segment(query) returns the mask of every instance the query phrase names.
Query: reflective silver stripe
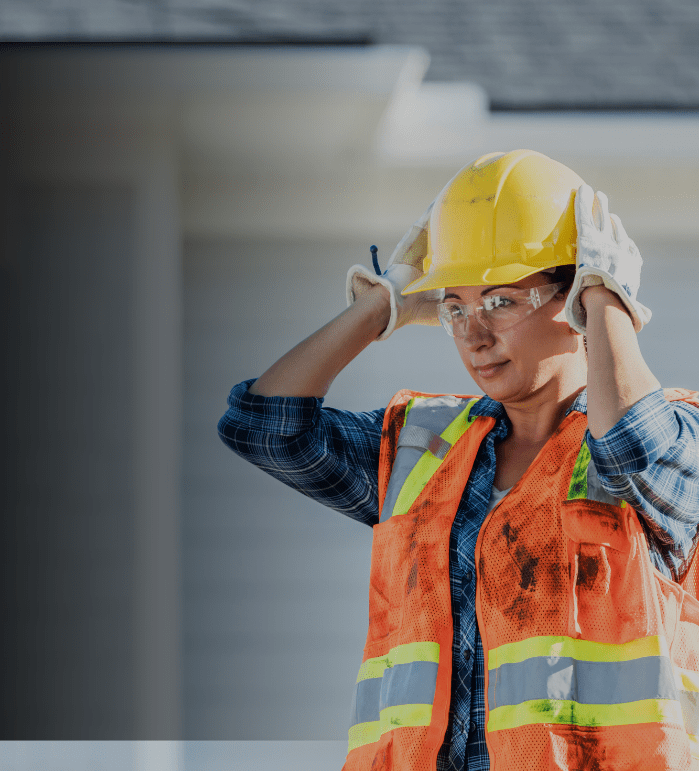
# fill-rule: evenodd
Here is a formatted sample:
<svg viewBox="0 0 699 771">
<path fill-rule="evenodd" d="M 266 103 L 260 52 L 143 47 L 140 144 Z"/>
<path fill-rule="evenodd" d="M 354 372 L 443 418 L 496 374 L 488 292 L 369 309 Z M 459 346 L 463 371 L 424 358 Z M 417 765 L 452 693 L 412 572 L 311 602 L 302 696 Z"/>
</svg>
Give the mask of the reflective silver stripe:
<svg viewBox="0 0 699 771">
<path fill-rule="evenodd" d="M 350 722 L 350 726 L 365 722 L 378 721 L 380 718 L 380 700 L 381 688 L 383 677 L 364 679 L 357 683 L 352 704 Z"/>
<path fill-rule="evenodd" d="M 620 506 L 620 499 L 609 494 L 602 486 L 594 463 L 591 458 L 587 468 L 587 499 L 590 500 L 610 504 L 616 506 Z"/>
<path fill-rule="evenodd" d="M 528 701 L 545 699 L 575 701 L 580 704 L 618 704 L 649 699 L 664 699 L 679 700 L 670 659 L 659 656 L 652 656 L 625 661 L 605 662 L 582 661 L 568 657 L 538 657 L 527 659 L 521 662 L 504 664 L 489 673 L 488 703 L 491 710 L 501 706 L 516 705 Z"/>
<path fill-rule="evenodd" d="M 436 687 L 438 663 L 417 661 L 408 663 L 395 665 L 386 669 L 382 677 L 366 679 L 357 683 L 352 709 L 350 726 L 366 722 L 376 721 L 380 719 L 380 710 L 390 707 L 411 704 L 433 704 Z"/>
<path fill-rule="evenodd" d="M 438 458 L 443 459 L 451 447 L 450 443 L 444 440 L 438 435 L 426 428 L 414 425 L 407 425 L 400 431 L 397 447 L 411 447 L 429 451 Z"/>
<path fill-rule="evenodd" d="M 387 521 L 392 515 L 394 508 L 402 487 L 410 473 L 424 453 L 424 451 L 420 449 L 409 447 L 398 448 L 392 469 L 386 494 L 381 512 L 380 522 Z"/>
<path fill-rule="evenodd" d="M 436 687 L 438 664 L 433 662 L 411 662 L 403 664 L 399 664 L 385 670 L 382 680 L 380 703 L 380 709 L 405 704 L 433 704 Z"/>
<path fill-rule="evenodd" d="M 413 405 L 406 418 L 405 426 L 416 426 L 427 429 L 433 434 L 439 436 L 463 410 L 467 408 L 468 400 L 460 400 L 452 396 L 442 396 L 440 397 L 418 397 L 414 399 Z M 387 521 L 391 516 L 402 487 L 410 473 L 426 450 L 409 446 L 399 446 L 394 461 L 381 514 L 380 522 Z"/>
</svg>

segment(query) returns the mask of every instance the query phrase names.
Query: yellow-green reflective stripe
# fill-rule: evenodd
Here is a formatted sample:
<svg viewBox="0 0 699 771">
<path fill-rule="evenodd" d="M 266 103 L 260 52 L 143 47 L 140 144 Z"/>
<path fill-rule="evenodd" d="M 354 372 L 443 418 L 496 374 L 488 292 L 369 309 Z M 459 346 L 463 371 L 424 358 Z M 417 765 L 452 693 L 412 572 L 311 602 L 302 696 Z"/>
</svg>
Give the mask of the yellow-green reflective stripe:
<svg viewBox="0 0 699 771">
<path fill-rule="evenodd" d="M 568 500 L 577 499 L 583 499 L 587 498 L 587 469 L 591 459 L 590 452 L 586 442 L 583 442 L 582 446 L 575 463 L 568 492 Z"/>
<path fill-rule="evenodd" d="M 381 735 L 380 726 L 380 721 L 373 721 L 358 724 L 351 727 L 349 730 L 348 752 L 361 746 L 378 741 Z"/>
<path fill-rule="evenodd" d="M 351 727 L 349 731 L 348 752 L 364 745 L 378 741 L 381 736 L 389 731 L 402 727 L 410 727 L 427 726 L 431 723 L 432 711 L 432 705 L 419 704 L 388 707 L 381 711 L 379 721 L 361 723 Z"/>
<path fill-rule="evenodd" d="M 357 679 L 357 684 L 364 679 L 382 677 L 384 670 L 388 667 L 417 661 L 439 663 L 439 644 L 431 641 L 421 641 L 395 646 L 388 653 L 378 657 L 367 659 L 360 667 Z"/>
<path fill-rule="evenodd" d="M 415 398 L 413 397 L 407 402 L 406 407 L 404 414 L 403 426 L 404 425 L 405 425 L 409 413 L 413 406 L 415 402 Z"/>
<path fill-rule="evenodd" d="M 650 656 L 664 656 L 670 658 L 666 638 L 659 636 L 651 636 L 620 644 L 600 643 L 560 636 L 540 636 L 527 639 L 521 642 L 505 644 L 488 652 L 488 669 L 493 670 L 503 664 L 521 662 L 533 657 L 568 657 L 580 660 L 606 662 L 625 661 Z"/>
<path fill-rule="evenodd" d="M 396 646 L 389 651 L 390 666 L 407 663 L 415 661 L 422 661 L 435 663 L 439 663 L 439 643 L 427 641 L 422 641 Z"/>
<path fill-rule="evenodd" d="M 406 479 L 399 493 L 393 508 L 392 516 L 405 515 L 443 461 L 426 451 L 420 458 Z M 470 400 L 466 407 L 447 427 L 439 436 L 453 446 L 474 421 L 469 419 L 469 414 L 472 407 L 479 399 Z"/>
<path fill-rule="evenodd" d="M 429 726 L 432 714 L 432 704 L 409 704 L 389 707 L 382 710 L 380 714 L 380 731 L 382 735 L 389 731 L 399 727 Z"/>
<path fill-rule="evenodd" d="M 516 728 L 525 725 L 548 723 L 584 726 L 606 726 L 627 725 L 654 722 L 668 722 L 683 725 L 683 719 L 680 704 L 675 700 L 648 699 L 640 701 L 618 704 L 580 704 L 574 701 L 552 700 L 534 700 L 515 705 L 499 707 L 489 712 L 487 731 L 493 731 Z"/>
<path fill-rule="evenodd" d="M 388 655 L 369 659 L 362 663 L 359 669 L 357 680 L 358 683 L 365 679 L 382 677 L 384 671 L 388 665 Z"/>
</svg>

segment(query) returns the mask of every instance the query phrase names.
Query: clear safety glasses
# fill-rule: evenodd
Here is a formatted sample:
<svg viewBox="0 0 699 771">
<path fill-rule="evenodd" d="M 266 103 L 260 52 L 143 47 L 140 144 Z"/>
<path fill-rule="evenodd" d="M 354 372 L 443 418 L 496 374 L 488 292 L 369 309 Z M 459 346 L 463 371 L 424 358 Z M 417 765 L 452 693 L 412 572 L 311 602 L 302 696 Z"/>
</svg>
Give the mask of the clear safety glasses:
<svg viewBox="0 0 699 771">
<path fill-rule="evenodd" d="M 438 314 L 441 324 L 450 336 L 458 338 L 467 337 L 467 322 L 470 317 L 475 317 L 482 326 L 493 332 L 500 332 L 517 324 L 540 307 L 551 300 L 559 290 L 564 287 L 565 283 L 554 283 L 527 289 L 503 287 L 497 289 L 497 294 L 489 294 L 474 302 L 464 306 L 453 302 L 445 302 L 438 305 Z"/>
</svg>

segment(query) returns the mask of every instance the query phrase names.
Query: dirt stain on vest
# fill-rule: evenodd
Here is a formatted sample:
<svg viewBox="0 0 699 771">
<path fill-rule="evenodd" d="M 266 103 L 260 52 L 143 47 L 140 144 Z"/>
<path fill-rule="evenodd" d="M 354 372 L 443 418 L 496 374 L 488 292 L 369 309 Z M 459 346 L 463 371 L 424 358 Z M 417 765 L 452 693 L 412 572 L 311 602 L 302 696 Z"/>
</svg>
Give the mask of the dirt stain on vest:
<svg viewBox="0 0 699 771">
<path fill-rule="evenodd" d="M 386 747 L 377 752 L 372 762 L 370 771 L 385 771 L 385 769 L 391 768 L 392 743 Z"/>
<path fill-rule="evenodd" d="M 408 577 L 407 584 L 407 590 L 409 595 L 417 586 L 418 578 L 418 561 L 416 558 L 412 563 Z"/>
<path fill-rule="evenodd" d="M 536 586 L 536 575 L 535 570 L 539 562 L 539 558 L 530 553 L 528 549 L 522 544 L 515 544 L 518 536 L 518 530 L 512 527 L 510 522 L 505 522 L 503 526 L 502 531 L 508 546 L 508 551 L 520 573 L 520 589 L 527 591 L 533 591 Z"/>
<path fill-rule="evenodd" d="M 406 549 L 403 555 L 403 559 L 410 562 L 410 567 L 406 582 L 406 594 L 410 594 L 417 588 L 420 574 L 422 575 L 422 588 L 425 595 L 436 590 L 429 571 L 419 571 L 420 560 L 427 561 L 424 531 L 430 522 L 430 501 L 426 500 L 417 506 L 414 514 L 410 515 L 411 519 L 406 541 Z"/>
<path fill-rule="evenodd" d="M 524 590 L 533 590 L 536 584 L 535 569 L 539 561 L 539 559 L 529 555 L 517 555 L 524 557 L 524 561 L 521 567 L 521 578 L 520 587 Z"/>
<path fill-rule="evenodd" d="M 565 740 L 567 751 L 567 768 L 571 771 L 606 771 L 612 767 L 609 763 L 605 746 L 601 741 L 597 731 L 593 728 L 587 731 L 579 727 L 555 732 Z"/>
<path fill-rule="evenodd" d="M 532 531 L 530 517 L 524 515 L 517 509 L 502 512 L 503 516 L 490 537 L 484 538 L 479 563 L 479 573 L 482 578 L 483 601 L 500 609 L 515 629 L 522 629 L 531 623 L 532 618 L 539 618 L 544 625 L 550 623 L 557 625 L 566 611 L 560 601 L 561 594 L 566 591 L 568 560 L 558 547 L 555 529 L 546 532 Z M 484 563 L 484 552 L 488 552 L 491 557 Z"/>
<path fill-rule="evenodd" d="M 597 557 L 591 556 L 579 555 L 578 560 L 578 573 L 576 581 L 576 585 L 582 588 L 589 590 L 593 589 L 599 572 L 599 561 Z"/>
</svg>

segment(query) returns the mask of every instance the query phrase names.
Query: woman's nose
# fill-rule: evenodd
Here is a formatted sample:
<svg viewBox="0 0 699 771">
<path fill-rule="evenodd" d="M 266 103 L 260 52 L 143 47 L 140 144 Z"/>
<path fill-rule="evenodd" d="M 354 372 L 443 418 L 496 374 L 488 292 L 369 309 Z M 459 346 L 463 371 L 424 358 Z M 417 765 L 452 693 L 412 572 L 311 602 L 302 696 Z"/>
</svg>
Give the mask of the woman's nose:
<svg viewBox="0 0 699 771">
<path fill-rule="evenodd" d="M 490 345 L 494 339 L 491 331 L 489 330 L 479 322 L 475 315 L 470 315 L 464 320 L 464 324 L 462 338 L 465 346 L 470 350 L 476 350 L 484 345 Z"/>
</svg>

